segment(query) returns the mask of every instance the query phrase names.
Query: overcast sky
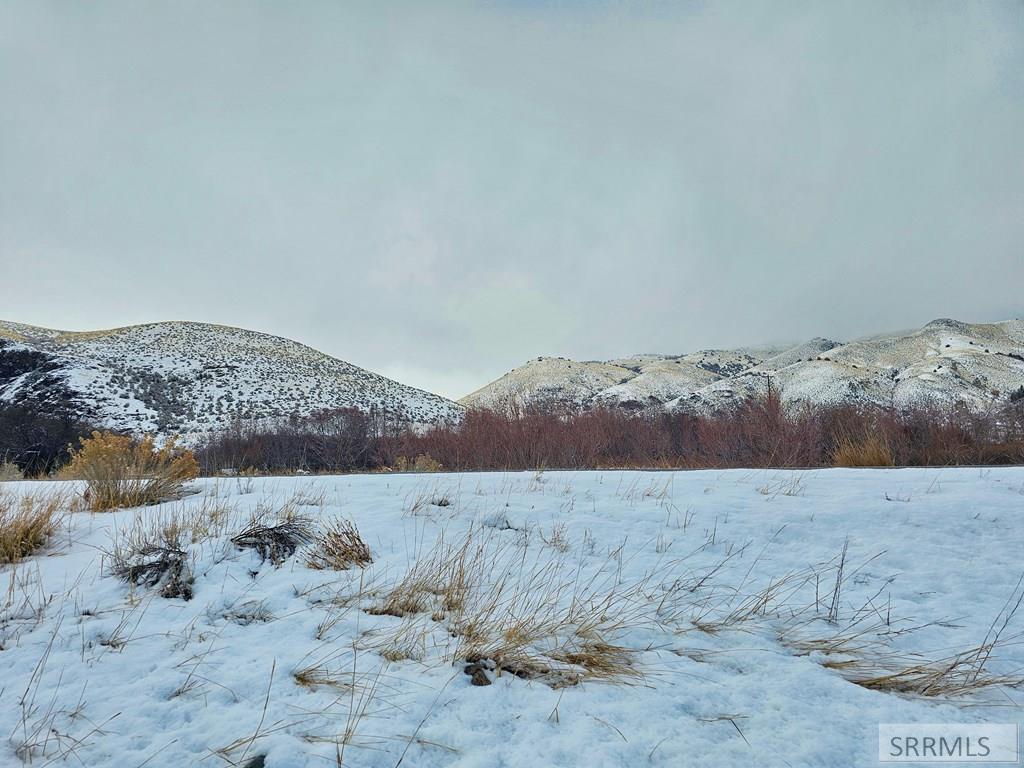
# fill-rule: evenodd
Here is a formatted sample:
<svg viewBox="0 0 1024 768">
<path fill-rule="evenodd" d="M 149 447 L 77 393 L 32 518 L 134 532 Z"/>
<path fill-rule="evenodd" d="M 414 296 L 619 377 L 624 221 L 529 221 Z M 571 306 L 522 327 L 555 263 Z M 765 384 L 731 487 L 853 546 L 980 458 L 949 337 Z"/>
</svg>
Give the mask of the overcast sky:
<svg viewBox="0 0 1024 768">
<path fill-rule="evenodd" d="M 708 2 L 672 3 L 496 2 L 80 3 L 0 0 L 0 318 L 78 331 L 172 318 L 237 325 L 289 337 L 413 385 L 458 398 L 538 354 L 590 359 L 829 336 L 839 339 L 920 325 L 938 316 L 982 322 L 1024 315 L 1024 2 Z"/>
</svg>

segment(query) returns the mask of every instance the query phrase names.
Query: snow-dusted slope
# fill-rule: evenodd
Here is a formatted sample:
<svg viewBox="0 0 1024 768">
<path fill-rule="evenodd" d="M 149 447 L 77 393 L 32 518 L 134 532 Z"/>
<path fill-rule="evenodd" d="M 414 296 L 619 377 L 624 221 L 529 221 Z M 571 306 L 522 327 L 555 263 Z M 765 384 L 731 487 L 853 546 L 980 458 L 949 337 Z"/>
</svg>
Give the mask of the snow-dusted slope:
<svg viewBox="0 0 1024 768">
<path fill-rule="evenodd" d="M 522 406 L 535 404 L 566 406 L 581 409 L 602 405 L 634 409 L 681 409 L 712 411 L 768 391 L 769 383 L 787 404 L 864 404 L 904 406 L 961 403 L 980 411 L 1005 401 L 1008 394 L 1024 384 L 1024 321 L 1015 320 L 992 324 L 972 324 L 939 319 L 914 332 L 876 337 L 843 344 L 819 337 L 793 347 L 778 349 L 711 350 L 680 356 L 644 355 L 600 363 L 544 358 L 524 365 L 460 401 L 467 406 L 496 407 L 513 401 Z"/>
<path fill-rule="evenodd" d="M 506 410 L 527 405 L 549 406 L 572 409 L 586 406 L 599 393 L 636 376 L 636 371 L 618 364 L 599 362 L 580 362 L 556 357 L 539 357 L 517 368 L 481 389 L 458 401 L 465 406 Z"/>
<path fill-rule="evenodd" d="M 543 357 L 534 359 L 459 401 L 464 406 L 500 409 L 530 406 L 577 410 L 599 405 L 613 405 L 634 409 L 656 406 L 732 374 L 738 373 L 759 363 L 761 359 L 744 350 L 707 350 L 682 356 L 643 355 L 603 362 L 597 361 L 580 362 L 563 358 Z"/>
<path fill-rule="evenodd" d="M 236 328 L 189 322 L 165 322 L 94 332 L 65 332 L 0 321 L 0 399 L 9 401 L 32 400 L 54 404 L 60 402 L 108 427 L 139 432 L 180 433 L 189 438 L 241 418 L 259 419 L 310 413 L 327 408 L 354 407 L 366 411 L 374 409 L 421 424 L 458 418 L 463 408 L 445 398 L 403 385 L 290 340 Z"/>
</svg>

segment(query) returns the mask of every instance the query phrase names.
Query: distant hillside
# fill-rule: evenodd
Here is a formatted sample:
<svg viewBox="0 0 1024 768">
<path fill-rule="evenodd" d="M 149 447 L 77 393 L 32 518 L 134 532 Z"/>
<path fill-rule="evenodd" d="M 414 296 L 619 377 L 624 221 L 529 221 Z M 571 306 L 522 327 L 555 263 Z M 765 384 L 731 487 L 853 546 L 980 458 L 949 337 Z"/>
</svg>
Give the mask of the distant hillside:
<svg viewBox="0 0 1024 768">
<path fill-rule="evenodd" d="M 108 427 L 136 432 L 180 433 L 190 438 L 240 419 L 260 419 L 310 413 L 327 408 L 353 407 L 366 411 L 375 409 L 415 423 L 428 424 L 459 418 L 464 408 L 440 396 L 409 387 L 287 339 L 236 328 L 189 322 L 165 322 L 92 332 L 66 332 L 0 321 L 0 401 L 37 403 L 63 408 Z"/>
<path fill-rule="evenodd" d="M 579 362 L 562 358 L 536 358 L 458 401 L 468 407 L 550 406 L 580 410 L 607 405 L 635 410 L 682 409 L 704 412 L 713 411 L 745 398 L 766 393 L 770 382 L 786 404 L 865 404 L 905 406 L 958 403 L 981 411 L 1006 400 L 1011 392 L 1024 384 L 1024 321 L 1014 320 L 991 324 L 971 324 L 941 318 L 912 333 L 888 335 L 846 343 L 819 338 L 785 349 L 710 350 L 678 356 L 646 355 L 604 362 Z"/>
</svg>

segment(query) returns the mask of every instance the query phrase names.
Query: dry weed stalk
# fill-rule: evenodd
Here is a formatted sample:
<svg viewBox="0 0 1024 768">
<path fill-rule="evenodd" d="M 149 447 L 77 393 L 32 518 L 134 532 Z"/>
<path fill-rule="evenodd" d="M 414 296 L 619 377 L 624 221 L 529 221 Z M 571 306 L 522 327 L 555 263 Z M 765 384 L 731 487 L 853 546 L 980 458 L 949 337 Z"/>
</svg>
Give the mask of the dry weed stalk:
<svg viewBox="0 0 1024 768">
<path fill-rule="evenodd" d="M 544 545 L 561 553 L 567 553 L 571 548 L 567 533 L 567 524 L 559 522 L 553 524 L 550 534 L 546 537 L 542 530 L 539 534 Z"/>
<path fill-rule="evenodd" d="M 43 653 L 33 670 L 25 690 L 18 701 L 21 712 L 20 722 L 9 737 L 16 755 L 25 763 L 32 764 L 36 757 L 46 760 L 45 766 L 74 756 L 78 763 L 83 762 L 76 751 L 89 744 L 87 740 L 98 734 L 105 735 L 103 728 L 121 713 L 116 713 L 98 725 L 85 716 L 85 689 L 84 685 L 74 708 L 58 707 L 57 700 L 63 677 L 63 670 L 59 675 L 54 691 L 48 702 L 37 701 L 40 687 L 54 643 L 59 634 L 61 624 L 59 620 Z M 76 735 L 71 732 L 81 722 L 85 723 L 81 728 L 88 728 Z"/>
<path fill-rule="evenodd" d="M 46 615 L 46 611 L 55 601 L 56 595 L 44 589 L 41 569 L 38 562 L 17 564 L 8 570 L 9 580 L 3 602 L 0 606 L 0 651 L 16 643 L 23 632 L 31 631 L 41 625 Z"/>
</svg>

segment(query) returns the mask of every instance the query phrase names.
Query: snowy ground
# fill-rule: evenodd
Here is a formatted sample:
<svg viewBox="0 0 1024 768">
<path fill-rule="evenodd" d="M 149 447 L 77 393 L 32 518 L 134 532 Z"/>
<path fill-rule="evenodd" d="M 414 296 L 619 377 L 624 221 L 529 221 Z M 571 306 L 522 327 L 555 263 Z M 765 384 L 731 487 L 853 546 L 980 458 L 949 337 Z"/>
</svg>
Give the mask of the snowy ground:
<svg viewBox="0 0 1024 768">
<path fill-rule="evenodd" d="M 982 643 L 1024 571 L 1024 469 L 516 473 L 204 480 L 193 484 L 197 494 L 163 507 L 103 514 L 73 513 L 45 553 L 0 571 L 4 600 L 0 622 L 0 766 L 60 762 L 91 766 L 244 765 L 261 755 L 269 767 L 334 765 L 405 766 L 876 766 L 879 722 L 1020 722 L 1022 692 L 999 686 L 954 699 L 869 690 L 845 678 L 947 656 Z M 550 661 L 557 674 L 530 679 L 488 672 L 489 686 L 472 686 L 458 658 L 465 645 L 456 628 L 497 593 L 495 622 L 529 608 L 595 620 L 588 637 L 573 636 L 568 618 L 556 636 L 532 643 L 531 659 L 594 637 L 626 649 L 618 658 L 631 671 L 619 679 L 591 679 L 585 669 Z M 344 516 L 355 522 L 376 559 L 366 570 L 312 571 L 302 549 L 277 567 L 229 541 L 258 509 L 271 516 L 286 508 L 320 519 Z M 139 522 L 144 526 L 201 509 L 227 511 L 191 548 L 194 598 L 162 598 L 156 589 L 132 588 L 109 574 L 109 550 Z M 439 602 L 406 617 L 373 614 L 414 563 L 463 544 L 470 530 L 470 584 L 462 609 L 445 611 Z M 1014 616 L 989 667 L 991 674 L 1015 675 L 1024 667 L 1024 649 L 1011 638 L 1024 628 L 1024 616 Z M 3 491 L 41 490 L 59 484 L 7 483 Z M 852 635 L 835 655 L 821 652 L 823 642 Z"/>
</svg>

